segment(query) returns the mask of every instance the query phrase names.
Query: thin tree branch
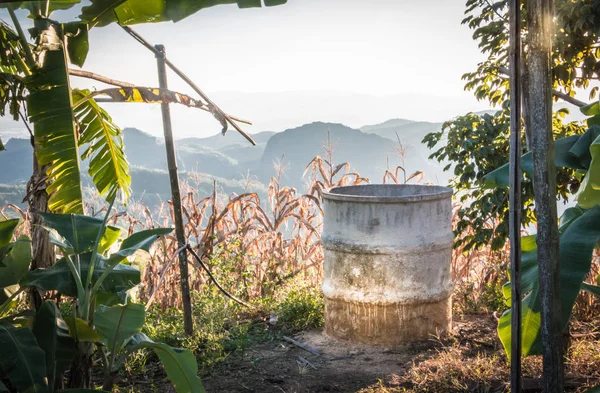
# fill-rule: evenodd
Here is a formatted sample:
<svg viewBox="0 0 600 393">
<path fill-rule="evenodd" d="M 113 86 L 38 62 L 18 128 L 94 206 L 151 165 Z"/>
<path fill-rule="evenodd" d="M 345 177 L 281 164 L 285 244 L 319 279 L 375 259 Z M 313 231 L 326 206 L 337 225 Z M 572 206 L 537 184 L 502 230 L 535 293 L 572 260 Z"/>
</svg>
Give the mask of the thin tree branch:
<svg viewBox="0 0 600 393">
<path fill-rule="evenodd" d="M 586 105 L 588 104 L 586 103 L 568 95 L 568 94 L 556 90 L 552 90 L 552 95 L 578 107 L 582 107 Z M 509 74 L 509 70 L 505 67 L 499 66 L 501 67 L 497 67 L 498 71 L 506 76 L 510 75 Z"/>
<path fill-rule="evenodd" d="M 499 18 L 500 19 L 506 21 L 506 16 L 507 15 L 503 16 L 500 14 L 498 12 L 495 8 L 488 0 L 484 0 L 490 8 Z"/>
<path fill-rule="evenodd" d="M 29 133 L 32 139 L 34 136 L 33 132 L 31 129 L 26 119 L 20 110 L 18 112 L 21 118 Z"/>
<path fill-rule="evenodd" d="M 578 107 L 582 107 L 588 104 L 586 103 L 568 95 L 568 94 L 559 91 L 553 90 L 552 95 L 563 100 L 572 104 Z"/>
<path fill-rule="evenodd" d="M 100 81 L 100 82 L 120 87 L 135 87 L 135 85 L 128 82 L 124 82 L 109 78 L 89 71 L 81 70 L 69 69 L 69 75 Z"/>
</svg>

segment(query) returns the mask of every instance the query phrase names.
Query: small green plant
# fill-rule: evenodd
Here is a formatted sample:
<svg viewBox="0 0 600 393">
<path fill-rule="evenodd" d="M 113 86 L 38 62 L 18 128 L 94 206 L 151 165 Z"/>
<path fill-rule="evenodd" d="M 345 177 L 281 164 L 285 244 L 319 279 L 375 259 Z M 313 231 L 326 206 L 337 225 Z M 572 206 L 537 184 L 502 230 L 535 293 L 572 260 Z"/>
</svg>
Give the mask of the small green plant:
<svg viewBox="0 0 600 393">
<path fill-rule="evenodd" d="M 290 290 L 285 298 L 277 306 L 276 314 L 278 317 L 278 321 L 293 329 L 300 330 L 320 327 L 323 325 L 324 307 L 324 300 L 322 294 L 317 288 L 311 287 L 295 288 Z"/>
<path fill-rule="evenodd" d="M 471 283 L 464 283 L 456 287 L 453 299 L 453 304 L 454 312 L 459 314 L 488 313 L 501 311 L 505 306 L 502 290 L 502 285 L 495 283 L 486 283 L 481 287 L 476 289 L 475 284 Z M 479 295 L 474 296 L 474 292 Z"/>
</svg>

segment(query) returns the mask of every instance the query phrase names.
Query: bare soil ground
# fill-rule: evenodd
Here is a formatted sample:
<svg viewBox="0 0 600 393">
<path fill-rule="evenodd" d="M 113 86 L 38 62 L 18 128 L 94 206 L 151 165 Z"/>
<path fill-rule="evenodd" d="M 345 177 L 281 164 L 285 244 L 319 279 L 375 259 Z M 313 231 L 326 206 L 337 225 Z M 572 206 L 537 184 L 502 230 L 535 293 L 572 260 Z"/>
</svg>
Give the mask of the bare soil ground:
<svg viewBox="0 0 600 393">
<path fill-rule="evenodd" d="M 444 337 L 433 337 L 428 341 L 393 347 L 371 347 L 351 344 L 328 337 L 320 330 L 307 331 L 294 335 L 294 339 L 318 351 L 317 355 L 286 341 L 275 330 L 270 341 L 263 341 L 249 347 L 243 352 L 235 352 L 217 366 L 204 372 L 202 376 L 207 393 L 248 393 L 303 393 L 336 392 L 371 393 L 429 392 L 507 392 L 510 372 L 508 362 L 496 333 L 496 319 L 491 315 L 470 315 L 455 319 L 452 333 Z M 572 338 L 565 363 L 568 392 L 584 392 L 588 387 L 600 384 L 600 326 L 596 324 L 579 324 L 571 328 Z M 147 367 L 145 376 L 127 378 L 121 381 L 119 391 L 131 391 L 175 393 L 160 366 Z M 523 361 L 524 392 L 541 392 L 541 357 L 529 357 Z"/>
<path fill-rule="evenodd" d="M 402 382 L 402 377 L 417 362 L 436 356 L 446 343 L 444 339 L 433 338 L 429 341 L 393 347 L 371 347 L 351 344 L 326 336 L 321 330 L 301 332 L 293 338 L 319 351 L 319 356 L 283 340 L 260 344 L 251 348 L 244 353 L 233 356 L 224 364 L 211 372 L 210 376 L 203 378 L 207 392 L 266 392 L 288 393 L 321 392 L 355 392 L 363 390 L 382 389 L 407 385 Z M 462 337 L 461 345 L 466 349 L 478 348 L 482 351 L 486 352 L 499 350 L 493 317 L 485 316 L 476 316 L 454 323 L 453 337 Z"/>
</svg>

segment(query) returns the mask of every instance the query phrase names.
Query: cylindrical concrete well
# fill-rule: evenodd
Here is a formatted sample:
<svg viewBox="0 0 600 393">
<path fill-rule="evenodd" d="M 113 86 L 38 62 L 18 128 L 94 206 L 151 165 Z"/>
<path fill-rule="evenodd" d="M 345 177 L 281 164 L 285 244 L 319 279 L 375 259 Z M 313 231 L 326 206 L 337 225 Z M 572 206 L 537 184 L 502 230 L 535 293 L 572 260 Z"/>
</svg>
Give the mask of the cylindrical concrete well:
<svg viewBox="0 0 600 393">
<path fill-rule="evenodd" d="M 331 336 L 354 342 L 374 344 L 395 344 L 426 339 L 432 334 L 439 334 L 450 329 L 452 319 L 451 296 L 452 287 L 451 276 L 452 225 L 451 188 L 420 185 L 377 185 L 373 184 L 333 188 L 324 195 L 324 226 L 322 238 L 325 257 L 323 291 L 325 298 L 325 332 Z"/>
</svg>

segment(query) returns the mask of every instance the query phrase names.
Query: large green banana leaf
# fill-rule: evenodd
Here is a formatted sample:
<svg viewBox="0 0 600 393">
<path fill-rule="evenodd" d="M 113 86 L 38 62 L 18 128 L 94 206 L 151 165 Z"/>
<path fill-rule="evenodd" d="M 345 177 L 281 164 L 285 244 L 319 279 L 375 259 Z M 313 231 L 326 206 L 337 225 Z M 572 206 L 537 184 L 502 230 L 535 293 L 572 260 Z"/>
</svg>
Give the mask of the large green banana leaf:
<svg viewBox="0 0 600 393">
<path fill-rule="evenodd" d="M 82 67 L 89 51 L 88 26 L 86 23 L 78 22 L 70 22 L 61 25 L 64 36 L 64 41 L 67 51 L 69 62 L 78 66 Z"/>
<path fill-rule="evenodd" d="M 68 254 L 82 254 L 87 252 L 93 250 L 99 231 L 104 227 L 104 220 L 100 218 L 74 214 L 57 214 L 41 213 L 47 229 L 51 230 L 51 241 L 56 245 L 60 247 L 62 251 Z M 111 226 L 107 226 L 100 242 L 99 252 L 103 252 L 118 240 L 121 229 Z"/>
<path fill-rule="evenodd" d="M 265 6 L 272 6 L 285 4 L 288 0 L 92 0 L 91 5 L 82 8 L 81 20 L 97 26 L 105 26 L 116 21 L 122 25 L 130 25 L 142 23 L 153 23 L 163 21 L 172 21 L 176 22 L 189 16 L 205 8 L 223 4 L 237 4 L 239 8 L 261 7 L 263 1 Z"/>
<path fill-rule="evenodd" d="M 123 140 L 123 135 L 119 127 L 115 125 L 110 116 L 92 99 L 84 99 L 90 94 L 89 90 L 75 90 L 73 92 L 73 100 L 75 104 L 75 117 L 80 129 L 80 135 L 79 145 L 87 147 L 82 155 L 82 159 L 89 159 L 89 173 L 99 193 L 106 197 L 107 201 L 112 201 L 120 190 L 124 200 L 130 197 L 131 192 L 130 188 L 131 180 L 129 173 L 129 166 L 125 156 Z"/>
<path fill-rule="evenodd" d="M 96 343 L 102 341 L 99 335 L 87 322 L 82 319 L 71 316 L 64 319 L 67 325 L 70 336 L 74 338 L 78 342 L 92 342 Z"/>
<path fill-rule="evenodd" d="M 37 311 L 32 328 L 32 331 L 36 339 L 38 344 L 45 353 L 46 369 L 46 375 L 51 379 L 49 383 L 52 387 L 54 385 L 53 380 L 57 374 L 64 372 L 70 365 L 76 353 L 75 342 L 69 334 L 68 328 L 59 311 L 55 303 L 51 301 L 45 301 Z"/>
<path fill-rule="evenodd" d="M 16 284 L 27 274 L 32 256 L 31 241 L 26 236 L 22 236 L 15 241 L 7 255 L 3 259 L 0 268 L 0 289 L 2 289 Z"/>
<path fill-rule="evenodd" d="M 66 296 L 77 296 L 77 287 L 76 282 L 68 265 L 65 259 L 62 258 L 52 266 L 45 269 L 37 269 L 30 272 L 21 280 L 20 286 L 35 286 L 45 290 L 55 290 Z M 104 257 L 99 257 L 96 262 L 92 278 L 92 283 L 95 283 L 106 271 L 110 272 L 101 285 L 100 290 L 107 293 L 123 291 L 132 288 L 140 283 L 141 280 L 140 271 L 131 266 L 119 263 L 115 266 L 109 266 Z M 91 253 L 80 254 L 81 276 L 87 277 L 91 257 Z"/>
<path fill-rule="evenodd" d="M 111 263 L 117 263 L 129 256 L 133 255 L 138 250 L 149 252 L 150 248 L 159 237 L 170 233 L 174 230 L 171 228 L 156 228 L 137 232 L 128 237 L 121 243 L 119 251 L 112 254 L 110 256 L 107 260 Z"/>
<path fill-rule="evenodd" d="M 58 10 L 64 10 L 68 9 L 81 2 L 81 0 L 50 0 L 48 3 L 48 9 L 49 13 Z M 31 17 L 35 17 L 37 15 L 35 13 L 40 6 L 45 6 L 45 1 L 28 0 L 20 2 L 21 8 L 29 10 L 32 14 Z M 19 3 L 18 1 L 14 1 L 11 3 Z"/>
<path fill-rule="evenodd" d="M 600 135 L 589 145 L 589 150 L 591 157 L 590 165 L 587 173 L 581 186 L 581 191 L 578 196 L 578 204 L 583 208 L 590 208 L 600 203 Z"/>
<path fill-rule="evenodd" d="M 197 361 L 193 353 L 188 350 L 175 349 L 163 343 L 157 343 L 148 338 L 144 333 L 136 333 L 129 341 L 126 345 L 126 349 L 132 352 L 144 348 L 153 349 L 161 361 L 169 378 L 173 384 L 177 393 L 206 393 L 201 380 L 198 376 L 198 366 Z"/>
<path fill-rule="evenodd" d="M 40 166 L 48 165 L 47 174 L 49 183 L 47 191 L 50 195 L 48 206 L 50 210 L 65 213 L 83 213 L 83 209 L 77 134 L 74 119 L 65 53 L 63 49 L 45 51 L 42 67 L 34 72 L 32 76 L 26 80 L 30 93 L 27 97 L 27 102 L 30 119 L 34 126 L 34 130 L 36 146 L 36 156 Z"/>
<path fill-rule="evenodd" d="M 561 317 L 563 329 L 567 325 L 575 301 L 582 288 L 583 281 L 590 270 L 593 251 L 600 238 L 600 206 L 596 206 L 586 211 L 576 208 L 569 209 L 567 218 L 561 226 L 560 247 L 560 295 L 562 313 Z M 541 320 L 539 282 L 537 256 L 537 248 L 531 236 L 523 240 L 522 269 L 522 288 L 525 295 L 522 302 L 522 347 L 524 356 L 537 354 L 541 354 L 541 336 L 540 332 Z M 501 317 L 498 324 L 498 333 L 507 354 L 510 358 L 511 344 L 511 311 L 507 310 Z M 510 304 L 510 291 L 503 291 Z"/>
<path fill-rule="evenodd" d="M 39 346 L 32 332 L 29 328 L 17 328 L 7 323 L 0 321 L 0 368 L 5 372 L 13 387 L 20 392 L 26 392 L 45 393 L 48 389 L 46 377 L 45 353 Z"/>
<path fill-rule="evenodd" d="M 23 47 L 17 34 L 9 27 L 0 21 L 0 116 L 6 116 L 7 108 L 14 121 L 19 121 L 19 112 L 25 87 L 22 77 L 30 72 L 24 60 L 24 54 Z M 0 140 L 0 151 L 5 150 Z"/>
<path fill-rule="evenodd" d="M 119 250 L 108 257 L 98 254 L 92 276 L 92 282 L 95 286 L 98 280 L 102 280 L 99 286 L 99 290 L 106 293 L 119 293 L 131 288 L 140 283 L 140 271 L 128 265 L 119 263 L 139 250 L 148 251 L 159 236 L 171 233 L 172 228 L 156 228 L 135 233 L 122 242 Z M 56 264 L 46 269 L 37 269 L 28 273 L 21 281 L 20 285 L 36 286 L 45 290 L 55 290 L 67 296 L 77 296 L 77 285 L 65 258 L 61 258 Z M 68 233 L 68 227 L 64 228 L 53 222 L 52 227 L 61 228 L 61 235 L 74 237 L 68 241 L 77 244 L 74 239 L 80 238 L 79 244 L 87 244 L 85 249 L 89 249 L 89 242 L 80 239 L 85 238 L 90 239 L 96 235 L 87 231 L 85 236 L 76 236 Z M 87 277 L 92 253 L 88 252 L 79 255 L 82 277 Z M 61 222 L 68 215 L 44 215 L 47 223 L 50 216 Z M 84 216 L 73 215 L 72 217 L 83 219 Z"/>
<path fill-rule="evenodd" d="M 587 171 L 580 188 L 581 190 L 577 197 L 578 204 L 584 209 L 588 209 L 600 203 L 600 125 L 593 125 L 582 135 L 577 135 L 559 139 L 555 143 L 555 165 L 559 167 L 565 167 L 578 170 Z M 506 164 L 486 175 L 487 186 L 494 187 L 508 187 L 509 183 L 509 164 Z M 532 153 L 530 152 L 521 157 L 521 169 L 530 176 L 533 170 Z"/>
<path fill-rule="evenodd" d="M 101 338 L 112 354 L 117 353 L 122 347 L 126 340 L 128 340 L 135 334 L 141 331 L 145 320 L 145 310 L 142 304 L 129 303 L 125 305 L 117 305 L 112 307 L 100 306 L 94 314 L 94 321 L 95 327 Z"/>
<path fill-rule="evenodd" d="M 9 244 L 12 238 L 14 231 L 19 223 L 19 219 L 9 219 L 11 220 L 0 221 L 0 247 L 3 247 Z"/>
<path fill-rule="evenodd" d="M 559 139 L 555 142 L 555 166 L 586 170 L 587 168 L 586 163 L 590 154 L 580 153 L 580 144 L 577 144 L 583 136 L 577 135 L 571 136 Z M 509 187 L 509 165 L 508 163 L 484 176 L 487 182 L 487 186 L 492 187 Z M 521 168 L 524 173 L 531 175 L 533 171 L 532 153 L 529 152 L 521 156 Z M 594 128 L 587 131 L 585 135 L 592 133 L 600 134 L 600 128 Z"/>
</svg>

